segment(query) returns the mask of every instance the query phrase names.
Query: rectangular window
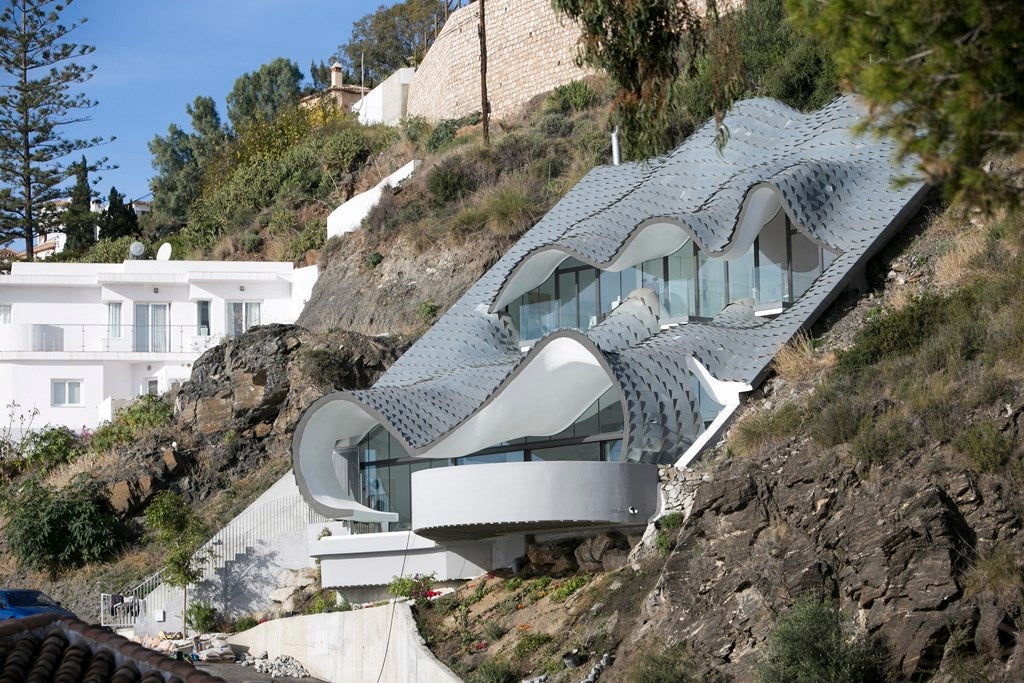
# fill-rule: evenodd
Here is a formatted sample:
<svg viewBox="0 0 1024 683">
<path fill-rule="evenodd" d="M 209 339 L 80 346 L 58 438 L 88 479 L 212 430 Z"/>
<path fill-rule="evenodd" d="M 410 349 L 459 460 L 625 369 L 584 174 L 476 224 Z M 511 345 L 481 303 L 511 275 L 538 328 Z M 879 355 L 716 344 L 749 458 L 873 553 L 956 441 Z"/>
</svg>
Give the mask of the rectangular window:
<svg viewBox="0 0 1024 683">
<path fill-rule="evenodd" d="M 135 304 L 135 332 L 134 347 L 136 352 L 167 352 L 169 345 L 168 304 Z"/>
<path fill-rule="evenodd" d="M 147 381 L 147 392 L 149 395 L 156 396 L 159 394 L 159 385 L 158 380 L 154 379 Z"/>
<path fill-rule="evenodd" d="M 692 314 L 694 307 L 695 286 L 694 281 L 694 248 L 691 242 L 687 241 L 682 248 L 668 257 L 667 310 L 663 312 L 670 318 L 685 318 Z"/>
<path fill-rule="evenodd" d="M 77 406 L 82 405 L 81 385 L 81 381 L 77 380 L 53 380 L 51 383 L 52 406 Z"/>
<path fill-rule="evenodd" d="M 236 337 L 241 335 L 249 329 L 260 324 L 260 302 L 228 302 L 226 310 L 227 328 L 227 334 L 231 337 Z"/>
<path fill-rule="evenodd" d="M 197 327 L 196 336 L 209 336 L 211 333 L 210 308 L 210 301 L 196 301 Z"/>
<path fill-rule="evenodd" d="M 698 278 L 698 315 L 707 318 L 711 318 L 718 314 L 726 305 L 727 287 L 725 263 L 722 259 L 707 257 L 703 251 L 699 251 L 697 272 Z"/>
<path fill-rule="evenodd" d="M 0 304 L 0 324 L 11 324 L 11 304 Z"/>
<path fill-rule="evenodd" d="M 108 322 L 107 338 L 120 338 L 122 335 L 121 318 L 122 302 L 107 302 Z"/>
</svg>

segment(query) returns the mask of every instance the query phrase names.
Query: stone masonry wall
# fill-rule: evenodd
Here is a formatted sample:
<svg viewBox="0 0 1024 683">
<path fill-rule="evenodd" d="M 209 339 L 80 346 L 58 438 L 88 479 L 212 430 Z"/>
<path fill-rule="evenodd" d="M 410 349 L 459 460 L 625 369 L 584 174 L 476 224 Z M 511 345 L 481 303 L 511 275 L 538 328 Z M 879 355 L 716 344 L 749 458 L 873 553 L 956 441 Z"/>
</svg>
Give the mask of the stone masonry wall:
<svg viewBox="0 0 1024 683">
<path fill-rule="evenodd" d="M 576 46 L 580 34 L 577 25 L 554 11 L 549 0 L 488 0 L 486 6 L 488 61 L 488 91 L 493 118 L 509 117 L 531 99 L 560 85 L 582 78 L 592 72 L 575 66 Z M 480 110 L 478 3 L 473 3 L 452 14 L 418 69 L 409 89 L 408 116 L 422 116 L 432 121 L 458 117 Z"/>
</svg>

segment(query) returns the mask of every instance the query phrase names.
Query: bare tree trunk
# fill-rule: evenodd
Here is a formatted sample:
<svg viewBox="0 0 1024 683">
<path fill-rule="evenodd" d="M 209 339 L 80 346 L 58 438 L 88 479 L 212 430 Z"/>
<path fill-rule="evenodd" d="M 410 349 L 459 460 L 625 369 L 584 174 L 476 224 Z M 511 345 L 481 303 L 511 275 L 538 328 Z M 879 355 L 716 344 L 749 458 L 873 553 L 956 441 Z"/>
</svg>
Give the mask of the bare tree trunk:
<svg viewBox="0 0 1024 683">
<path fill-rule="evenodd" d="M 478 0 L 479 21 L 478 28 L 478 33 L 480 45 L 481 105 L 483 140 L 485 146 L 489 145 L 489 125 L 490 107 L 487 90 L 487 60 L 486 37 L 485 0 Z"/>
</svg>

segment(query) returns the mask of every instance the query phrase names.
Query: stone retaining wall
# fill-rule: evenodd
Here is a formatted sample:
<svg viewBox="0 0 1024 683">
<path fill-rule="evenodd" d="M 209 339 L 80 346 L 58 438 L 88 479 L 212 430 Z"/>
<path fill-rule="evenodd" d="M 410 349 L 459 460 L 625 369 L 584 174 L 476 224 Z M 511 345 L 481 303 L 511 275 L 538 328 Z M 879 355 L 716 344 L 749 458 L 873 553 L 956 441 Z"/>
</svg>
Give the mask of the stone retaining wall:
<svg viewBox="0 0 1024 683">
<path fill-rule="evenodd" d="M 577 25 L 552 9 L 550 0 L 488 0 L 486 7 L 488 58 L 488 92 L 493 117 L 500 118 L 512 115 L 536 95 L 550 91 L 555 87 L 584 77 L 592 72 L 575 66 L 576 48 L 580 33 Z M 418 68 L 409 89 L 407 114 L 434 120 L 459 117 L 480 110 L 478 3 L 473 3 L 452 14 Z"/>
<path fill-rule="evenodd" d="M 697 489 L 707 476 L 688 468 L 680 468 L 669 465 L 659 466 L 659 483 L 661 490 L 663 505 L 662 514 L 673 512 L 682 512 L 688 518 L 696 496 Z"/>
</svg>

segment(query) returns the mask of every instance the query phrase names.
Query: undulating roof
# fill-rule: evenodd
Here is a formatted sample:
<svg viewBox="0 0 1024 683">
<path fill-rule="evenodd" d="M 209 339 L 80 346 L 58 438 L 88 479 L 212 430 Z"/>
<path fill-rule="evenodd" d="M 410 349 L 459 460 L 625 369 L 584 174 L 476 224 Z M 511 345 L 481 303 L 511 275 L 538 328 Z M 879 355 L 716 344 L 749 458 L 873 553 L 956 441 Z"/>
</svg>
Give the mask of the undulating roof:
<svg viewBox="0 0 1024 683">
<path fill-rule="evenodd" d="M 392 431 L 415 454 L 422 454 L 453 433 L 496 397 L 530 364 L 549 338 L 583 335 L 609 374 L 626 412 L 624 453 L 629 460 L 673 463 L 692 443 L 703 426 L 692 390 L 693 360 L 718 380 L 751 386 L 761 380 L 778 349 L 826 308 L 885 238 L 915 212 L 927 189 L 921 182 L 896 186 L 893 179 L 913 173 L 909 165 L 893 166 L 894 146 L 888 141 L 855 136 L 850 129 L 864 114 L 852 97 L 844 97 L 807 115 L 772 100 L 756 99 L 737 103 L 724 121 L 731 135 L 722 153 L 715 147 L 713 122 L 709 122 L 673 152 L 651 161 L 595 168 L 489 270 L 370 390 L 338 393 L 333 399 L 354 402 Z M 642 251 L 647 259 L 660 238 L 665 245 L 657 255 L 669 255 L 688 237 L 709 255 L 724 254 L 741 241 L 745 215 L 755 216 L 765 200 L 780 204 L 796 229 L 838 256 L 804 295 L 774 318 L 757 317 L 744 303 L 733 303 L 712 320 L 660 328 L 657 310 L 642 305 L 620 306 L 586 333 L 555 331 L 526 353 L 499 310 L 504 302 L 540 283 L 565 255 L 601 268 L 617 270 Z"/>
</svg>

